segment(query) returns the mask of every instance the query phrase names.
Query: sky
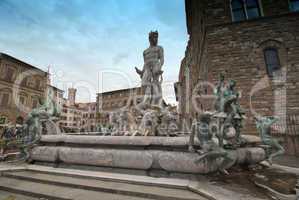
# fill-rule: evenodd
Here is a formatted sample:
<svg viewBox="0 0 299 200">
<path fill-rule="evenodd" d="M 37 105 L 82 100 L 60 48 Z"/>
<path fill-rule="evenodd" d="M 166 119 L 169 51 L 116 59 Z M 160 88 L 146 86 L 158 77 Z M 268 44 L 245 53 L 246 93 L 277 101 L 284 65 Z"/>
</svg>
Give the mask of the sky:
<svg viewBox="0 0 299 200">
<path fill-rule="evenodd" d="M 163 46 L 165 57 L 163 80 L 163 97 L 169 103 L 175 103 L 173 83 L 177 81 L 181 61 L 184 56 L 188 37 L 186 27 L 184 0 L 0 0 L 0 51 L 8 54 L 44 70 L 50 69 L 52 85 L 67 91 L 68 86 L 77 88 L 77 102 L 84 102 L 95 101 L 96 93 L 101 92 L 140 86 L 140 79 L 135 72 L 134 67 L 142 68 L 143 64 L 142 51 L 148 47 L 148 33 L 152 30 L 159 30 L 159 45 Z"/>
</svg>

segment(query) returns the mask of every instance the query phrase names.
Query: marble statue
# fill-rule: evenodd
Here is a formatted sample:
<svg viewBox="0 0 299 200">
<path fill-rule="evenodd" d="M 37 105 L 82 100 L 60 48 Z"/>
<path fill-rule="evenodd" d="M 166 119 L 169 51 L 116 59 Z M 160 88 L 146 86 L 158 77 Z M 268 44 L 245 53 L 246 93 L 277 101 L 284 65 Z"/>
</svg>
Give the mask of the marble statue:
<svg viewBox="0 0 299 200">
<path fill-rule="evenodd" d="M 271 147 L 271 151 L 275 150 L 277 152 L 271 152 L 270 156 L 269 154 L 267 159 L 270 164 L 272 164 L 272 160 L 276 157 L 284 154 L 285 150 L 284 149 L 279 143 L 278 141 L 271 136 L 271 128 L 272 124 L 276 123 L 279 119 L 276 117 L 255 117 L 256 126 L 258 130 L 261 140 L 264 145 L 268 145 Z"/>
<path fill-rule="evenodd" d="M 147 109 L 149 110 L 146 110 L 142 118 L 140 126 L 141 134 L 144 136 L 155 136 L 157 134 L 158 122 L 158 115 L 157 111 L 152 109 Z"/>
<path fill-rule="evenodd" d="M 110 134 L 114 135 L 118 135 L 118 134 L 120 127 L 120 123 L 119 116 L 118 112 L 114 112 L 110 113 L 109 117 L 109 121 L 112 126 L 112 133 Z M 108 132 L 107 130 L 106 132 L 106 127 L 102 128 L 102 129 L 105 136 Z"/>
<path fill-rule="evenodd" d="M 164 136 L 177 136 L 178 128 L 178 121 L 176 113 L 172 111 L 170 106 L 167 106 L 166 108 L 162 110 L 161 114 L 160 119 L 161 122 L 159 126 L 159 135 Z"/>
<path fill-rule="evenodd" d="M 121 110 L 120 113 L 119 118 L 120 130 L 125 132 L 128 131 L 129 127 L 129 123 L 128 122 L 129 118 L 129 114 L 128 110 L 124 109 L 125 110 Z"/>
<path fill-rule="evenodd" d="M 161 90 L 162 74 L 163 74 L 162 67 L 164 63 L 164 56 L 163 49 L 162 47 L 158 45 L 158 31 L 152 32 L 152 30 L 149 34 L 149 38 L 150 46 L 143 52 L 144 64 L 143 69 L 141 70 L 135 67 L 136 72 L 140 75 L 142 81 L 142 85 L 145 89 L 145 103 L 153 104 L 156 105 L 160 103 L 162 98 L 162 88 Z"/>
</svg>

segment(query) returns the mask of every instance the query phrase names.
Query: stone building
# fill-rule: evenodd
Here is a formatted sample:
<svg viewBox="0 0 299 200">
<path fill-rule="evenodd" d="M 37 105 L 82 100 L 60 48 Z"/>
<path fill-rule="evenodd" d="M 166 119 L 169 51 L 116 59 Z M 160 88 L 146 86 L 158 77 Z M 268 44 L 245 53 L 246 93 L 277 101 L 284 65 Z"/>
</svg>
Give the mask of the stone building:
<svg viewBox="0 0 299 200">
<path fill-rule="evenodd" d="M 97 122 L 101 124 L 105 124 L 109 123 L 109 117 L 112 112 L 120 110 L 120 109 L 135 105 L 136 105 L 142 102 L 144 95 L 144 89 L 141 87 L 134 87 L 136 88 L 131 88 L 100 93 L 97 94 Z"/>
<path fill-rule="evenodd" d="M 179 103 L 179 111 L 182 120 L 189 124 L 196 114 L 204 110 L 212 109 L 213 101 L 211 94 L 213 88 L 211 84 L 216 84 L 219 75 L 222 71 L 228 79 L 233 79 L 237 81 L 237 89 L 241 91 L 241 104 L 246 109 L 248 119 L 244 126 L 243 132 L 250 134 L 257 134 L 252 114 L 269 115 L 278 115 L 281 119 L 275 130 L 277 134 L 285 138 L 288 153 L 299 155 L 299 100 L 299 15 L 299 0 L 279 0 L 275 1 L 261 0 L 185 0 L 187 24 L 189 39 L 184 59 L 182 61 L 179 76 L 179 81 L 175 84 Z"/>
<path fill-rule="evenodd" d="M 61 110 L 64 102 L 63 94 L 64 96 L 64 91 L 56 87 L 49 84 L 48 83 L 47 88 L 52 90 L 53 92 L 53 99 L 56 103 L 56 106 L 58 106 L 58 109 Z"/>
<path fill-rule="evenodd" d="M 22 123 L 27 115 L 33 108 L 37 107 L 40 99 L 45 97 L 47 85 L 48 73 L 38 68 L 18 59 L 4 53 L 0 53 L 0 119 L 0 123 L 4 124 L 9 122 L 16 123 Z"/>
<path fill-rule="evenodd" d="M 88 103 L 78 103 L 78 107 L 82 109 L 82 127 L 81 127 L 84 131 L 91 132 L 95 132 L 96 130 L 96 123 L 97 125 L 96 118 L 96 106 L 97 108 L 96 102 L 92 102 Z"/>
<path fill-rule="evenodd" d="M 91 132 L 96 131 L 96 102 L 84 103 L 76 103 L 76 94 L 77 90 L 74 88 L 69 88 L 68 91 L 68 98 L 63 100 L 62 110 L 61 115 L 61 119 L 59 122 L 60 129 L 64 132 Z"/>
</svg>

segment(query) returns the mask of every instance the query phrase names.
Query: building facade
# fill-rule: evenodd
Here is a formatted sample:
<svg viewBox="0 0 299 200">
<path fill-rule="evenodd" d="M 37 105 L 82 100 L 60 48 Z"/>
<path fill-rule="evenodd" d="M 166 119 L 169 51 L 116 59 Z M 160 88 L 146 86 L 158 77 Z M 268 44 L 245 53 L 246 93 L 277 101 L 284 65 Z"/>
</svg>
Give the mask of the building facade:
<svg viewBox="0 0 299 200">
<path fill-rule="evenodd" d="M 85 131 L 89 132 L 93 132 L 97 131 L 96 124 L 97 126 L 96 115 L 96 109 L 97 105 L 96 102 L 92 102 L 90 103 L 79 103 L 78 106 L 80 108 L 83 110 L 82 115 L 83 113 L 82 123 L 82 127 Z"/>
<path fill-rule="evenodd" d="M 69 88 L 68 91 L 68 97 L 67 99 L 63 99 L 61 114 L 61 119 L 59 122 L 60 129 L 64 132 L 68 133 L 73 132 L 92 132 L 96 131 L 96 102 L 84 103 L 76 103 L 76 94 L 77 90 L 74 88 Z"/>
<path fill-rule="evenodd" d="M 56 104 L 57 107 L 58 105 L 58 110 L 60 110 L 61 112 L 64 102 L 64 91 L 56 87 L 49 84 L 48 83 L 47 88 L 52 90 L 53 94 L 52 93 L 53 97 L 52 97 L 54 101 Z"/>
<path fill-rule="evenodd" d="M 124 109 L 134 105 L 136 105 L 142 102 L 144 98 L 144 92 L 145 92 L 144 88 L 140 87 L 135 87 L 137 88 L 131 88 L 100 93 L 97 94 L 97 122 L 100 124 L 108 124 L 109 122 L 110 114 L 121 109 Z"/>
<path fill-rule="evenodd" d="M 45 98 L 46 92 L 48 75 L 46 71 L 41 70 L 36 67 L 22 61 L 4 53 L 0 53 L 0 123 L 3 124 L 10 122 L 14 124 L 17 123 L 22 124 L 24 120 L 27 115 L 33 108 L 37 107 L 39 103 L 39 99 Z"/>
<path fill-rule="evenodd" d="M 179 76 L 179 80 L 176 84 L 177 97 L 179 102 L 179 112 L 182 120 L 190 124 L 193 118 L 201 111 L 213 109 L 213 100 L 212 96 L 213 86 L 217 81 L 220 73 L 224 73 L 226 79 L 233 79 L 237 81 L 237 89 L 241 91 L 241 105 L 246 109 L 248 118 L 242 131 L 247 134 L 257 134 L 253 117 L 255 115 L 278 115 L 281 119 L 274 131 L 286 139 L 285 143 L 289 154 L 299 154 L 299 141 L 298 137 L 299 131 L 299 58 L 299 0 L 279 0 L 275 1 L 261 0 L 185 0 L 186 9 L 187 27 L 189 39 L 184 59 L 182 61 Z"/>
</svg>

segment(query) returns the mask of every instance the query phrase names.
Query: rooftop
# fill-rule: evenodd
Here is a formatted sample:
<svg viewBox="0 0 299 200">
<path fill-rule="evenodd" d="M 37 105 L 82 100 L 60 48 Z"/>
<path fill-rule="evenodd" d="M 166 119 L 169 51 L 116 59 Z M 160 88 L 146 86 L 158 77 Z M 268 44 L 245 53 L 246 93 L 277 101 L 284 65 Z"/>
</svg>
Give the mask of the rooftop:
<svg viewBox="0 0 299 200">
<path fill-rule="evenodd" d="M 28 68 L 29 69 L 33 69 L 45 74 L 46 76 L 48 73 L 39 68 L 36 67 L 32 65 L 18 59 L 14 57 L 4 53 L 0 52 L 0 59 L 12 60 L 10 61 L 15 62 L 21 64 L 23 66 Z"/>
<path fill-rule="evenodd" d="M 109 91 L 101 93 L 97 93 L 97 95 L 105 95 L 117 93 L 123 92 L 127 92 L 137 90 L 143 88 L 141 87 L 135 87 L 131 88 L 121 89 L 117 90 Z"/>
</svg>

